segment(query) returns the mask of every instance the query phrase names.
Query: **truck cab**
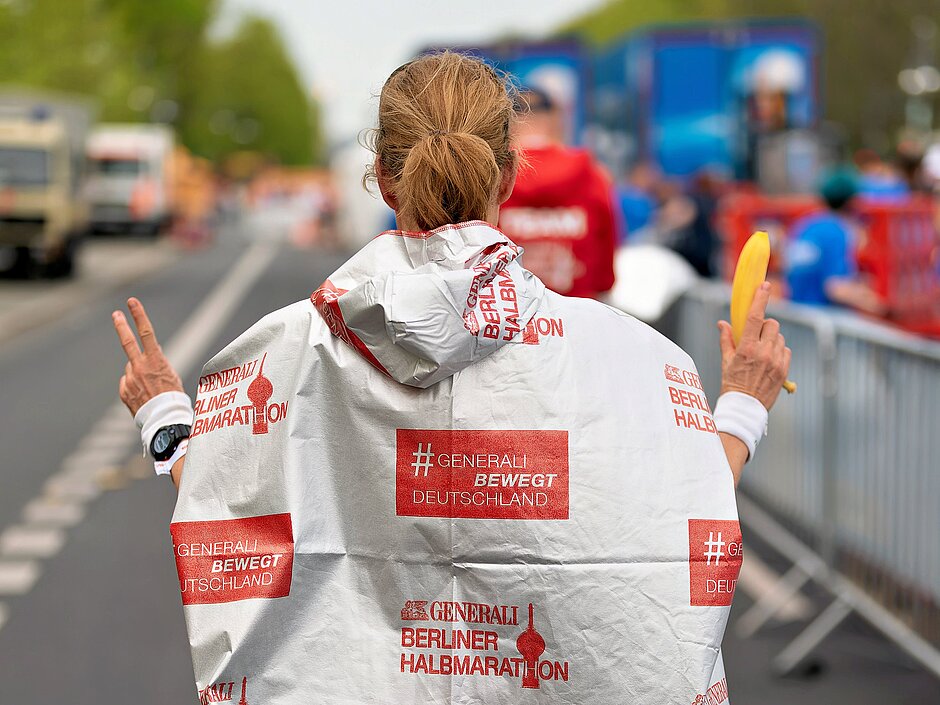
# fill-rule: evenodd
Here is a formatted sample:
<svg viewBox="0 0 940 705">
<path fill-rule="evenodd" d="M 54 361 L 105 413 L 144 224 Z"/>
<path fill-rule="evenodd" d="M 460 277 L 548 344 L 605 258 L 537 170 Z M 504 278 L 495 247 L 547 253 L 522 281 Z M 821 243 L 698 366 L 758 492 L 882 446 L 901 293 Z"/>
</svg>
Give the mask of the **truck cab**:
<svg viewBox="0 0 940 705">
<path fill-rule="evenodd" d="M 172 158 L 173 134 L 167 127 L 156 125 L 101 125 L 89 136 L 87 153 L 89 168 L 87 193 L 91 208 L 91 228 L 97 231 L 134 231 L 157 235 L 171 220 L 170 162 Z"/>
<path fill-rule="evenodd" d="M 65 276 L 71 274 L 78 241 L 87 229 L 88 211 L 82 196 L 83 159 L 77 158 L 72 143 L 72 133 L 62 116 L 49 113 L 36 106 L 26 117 L 0 113 L 0 246 L 15 251 L 16 267 L 31 271 L 37 267 L 47 276 Z"/>
</svg>

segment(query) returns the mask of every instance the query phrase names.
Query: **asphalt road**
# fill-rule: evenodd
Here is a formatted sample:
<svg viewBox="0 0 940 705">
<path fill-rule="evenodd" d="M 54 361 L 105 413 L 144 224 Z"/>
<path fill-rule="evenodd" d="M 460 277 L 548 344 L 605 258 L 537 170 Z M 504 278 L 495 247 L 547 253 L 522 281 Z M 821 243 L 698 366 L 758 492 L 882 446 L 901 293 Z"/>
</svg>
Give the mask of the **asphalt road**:
<svg viewBox="0 0 940 705">
<path fill-rule="evenodd" d="M 0 340 L 0 637 L 0 705 L 109 705 L 116 702 L 155 705 L 196 703 L 189 653 L 168 533 L 175 492 L 167 480 L 153 476 L 149 465 L 130 447 L 120 449 L 119 458 L 102 449 L 100 463 L 86 451 L 84 477 L 94 484 L 94 492 L 70 505 L 68 497 L 49 520 L 50 530 L 23 536 L 12 531 L 24 523 L 24 510 L 42 527 L 30 510 L 78 447 L 96 448 L 88 435 L 112 409 L 124 359 L 111 328 L 110 312 L 132 294 L 142 298 L 165 345 L 257 240 L 274 240 L 277 253 L 212 340 L 198 341 L 205 360 L 266 313 L 305 297 L 341 262 L 341 256 L 312 249 L 299 250 L 261 226 L 265 220 L 255 218 L 250 229 L 228 228 L 207 251 L 168 254 L 164 245 L 125 248 L 126 267 L 135 267 L 132 280 L 114 274 L 103 284 L 91 269 L 62 294 L 48 295 L 58 287 L 25 282 L 37 295 L 26 297 L 14 282 L 0 285 L 0 316 L 19 311 L 21 327 Z M 940 682 L 910 665 L 893 647 L 852 619 L 825 643 L 809 674 L 780 680 L 771 675 L 769 660 L 800 628 L 796 623 L 771 626 L 749 641 L 737 640 L 730 629 L 725 649 L 732 703 L 775 703 L 879 705 L 940 703 Z M 50 301 L 30 326 L 21 323 L 34 297 Z M 198 369 L 183 371 L 188 391 L 194 391 Z M 751 599 L 743 594 L 734 610 L 736 615 Z M 125 247 L 119 239 L 96 247 Z"/>
</svg>

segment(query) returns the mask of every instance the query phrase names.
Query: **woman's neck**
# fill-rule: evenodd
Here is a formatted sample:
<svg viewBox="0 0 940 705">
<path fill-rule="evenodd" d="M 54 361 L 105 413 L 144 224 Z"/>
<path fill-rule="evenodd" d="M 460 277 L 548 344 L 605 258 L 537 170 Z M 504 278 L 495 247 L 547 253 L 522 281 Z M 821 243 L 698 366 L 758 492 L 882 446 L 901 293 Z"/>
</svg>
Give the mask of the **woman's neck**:
<svg viewBox="0 0 940 705">
<path fill-rule="evenodd" d="M 408 232 L 419 232 L 424 230 L 414 220 L 405 218 L 400 215 L 396 211 L 396 229 Z M 482 220 L 495 227 L 497 226 L 499 218 L 499 205 L 494 203 L 489 207 L 485 216 Z"/>
</svg>

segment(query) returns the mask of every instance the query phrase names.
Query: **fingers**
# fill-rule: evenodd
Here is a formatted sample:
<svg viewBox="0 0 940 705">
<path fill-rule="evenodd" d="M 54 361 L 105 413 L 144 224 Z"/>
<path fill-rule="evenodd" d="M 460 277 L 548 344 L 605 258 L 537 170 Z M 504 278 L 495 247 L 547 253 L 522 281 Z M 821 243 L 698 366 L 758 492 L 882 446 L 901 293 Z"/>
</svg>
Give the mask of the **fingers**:
<svg viewBox="0 0 940 705">
<path fill-rule="evenodd" d="M 760 332 L 759 339 L 763 342 L 775 343 L 777 338 L 780 336 L 780 323 L 774 319 L 765 319 L 762 325 Z"/>
<path fill-rule="evenodd" d="M 755 293 L 751 306 L 748 313 L 743 332 L 742 331 L 741 340 L 749 340 L 756 341 L 760 339 L 763 325 L 766 308 L 770 297 L 770 285 L 767 281 L 760 285 Z"/>
<path fill-rule="evenodd" d="M 121 345 L 129 361 L 133 361 L 141 357 L 141 352 L 136 339 L 123 313 L 119 311 L 114 311 L 112 315 L 113 324 Z"/>
<path fill-rule="evenodd" d="M 732 329 L 729 323 L 725 321 L 718 321 L 719 335 L 719 344 L 723 362 L 726 363 L 735 355 L 735 347 L 733 337 Z"/>
<path fill-rule="evenodd" d="M 128 300 L 128 306 L 135 322 L 140 339 L 145 353 L 154 351 L 158 349 L 158 344 L 152 324 L 143 306 L 139 300 L 133 297 Z"/>
<path fill-rule="evenodd" d="M 784 377 L 788 376 L 792 355 L 792 351 L 789 347 L 785 347 L 783 361 L 784 359 Z"/>
</svg>

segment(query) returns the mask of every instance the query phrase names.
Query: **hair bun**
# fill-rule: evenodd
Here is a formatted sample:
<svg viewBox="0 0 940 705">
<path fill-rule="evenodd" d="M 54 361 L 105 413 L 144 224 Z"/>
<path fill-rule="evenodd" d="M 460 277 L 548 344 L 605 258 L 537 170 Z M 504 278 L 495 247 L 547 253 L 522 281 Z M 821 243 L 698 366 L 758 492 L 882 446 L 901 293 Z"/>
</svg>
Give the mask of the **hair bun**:
<svg viewBox="0 0 940 705">
<path fill-rule="evenodd" d="M 379 124 L 374 143 L 377 160 L 397 202 L 396 212 L 413 227 L 428 230 L 447 224 L 487 218 L 498 192 L 502 169 L 516 161 L 509 142 L 509 126 L 514 117 L 513 107 L 504 83 L 492 67 L 477 59 L 450 52 L 444 52 L 415 59 L 393 73 L 383 88 L 379 104 Z"/>
</svg>

